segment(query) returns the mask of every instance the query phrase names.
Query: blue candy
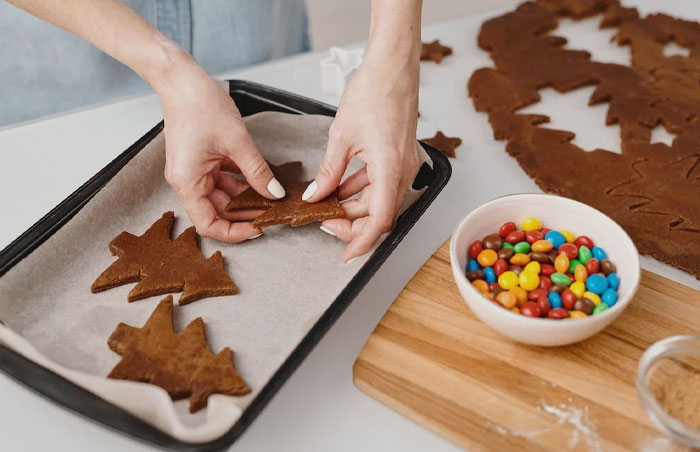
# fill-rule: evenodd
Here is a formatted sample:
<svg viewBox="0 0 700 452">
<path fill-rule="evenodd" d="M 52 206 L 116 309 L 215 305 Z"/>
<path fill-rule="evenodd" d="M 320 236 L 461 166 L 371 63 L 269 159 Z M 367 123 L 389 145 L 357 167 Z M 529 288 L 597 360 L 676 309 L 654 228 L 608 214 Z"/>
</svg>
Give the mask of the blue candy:
<svg viewBox="0 0 700 452">
<path fill-rule="evenodd" d="M 481 268 L 481 267 L 477 260 L 475 259 L 470 259 L 467 265 L 467 272 L 469 272 L 482 269 Z"/>
<path fill-rule="evenodd" d="M 486 282 L 490 284 L 496 282 L 497 279 L 494 271 L 492 267 L 484 267 L 483 270 Z"/>
<path fill-rule="evenodd" d="M 600 295 L 604 293 L 608 287 L 608 282 L 605 276 L 603 276 L 600 274 L 593 274 L 588 277 L 585 283 L 588 290 L 596 294 Z"/>
<path fill-rule="evenodd" d="M 553 291 L 548 294 L 548 298 L 551 310 L 552 309 L 560 308 L 563 306 L 560 294 L 556 292 Z"/>
<path fill-rule="evenodd" d="M 616 273 L 612 272 L 614 273 L 609 273 L 607 276 L 607 280 L 609 287 L 614 289 L 617 290 L 619 286 L 620 282 L 619 278 Z"/>
<path fill-rule="evenodd" d="M 600 261 L 607 258 L 606 252 L 601 248 L 597 246 L 594 246 L 591 251 L 593 256 L 593 257 Z"/>
<path fill-rule="evenodd" d="M 545 236 L 545 240 L 550 241 L 553 245 L 553 249 L 557 249 L 563 244 L 567 242 L 563 234 L 559 231 L 551 230 Z"/>
<path fill-rule="evenodd" d="M 616 304 L 618 297 L 617 292 L 612 288 L 608 288 L 608 289 L 604 291 L 601 297 L 601 301 L 610 307 L 614 306 Z"/>
</svg>

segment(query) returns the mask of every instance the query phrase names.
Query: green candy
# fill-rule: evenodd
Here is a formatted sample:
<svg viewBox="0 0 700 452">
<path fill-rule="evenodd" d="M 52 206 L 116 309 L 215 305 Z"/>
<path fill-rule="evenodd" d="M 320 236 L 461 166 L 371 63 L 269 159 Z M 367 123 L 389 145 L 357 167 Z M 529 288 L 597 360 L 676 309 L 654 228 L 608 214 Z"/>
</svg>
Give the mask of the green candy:
<svg viewBox="0 0 700 452">
<path fill-rule="evenodd" d="M 509 248 L 513 249 L 514 247 L 514 245 L 510 243 L 506 242 L 504 242 L 502 246 L 502 248 Z"/>
<path fill-rule="evenodd" d="M 584 245 L 581 245 L 579 249 L 578 255 L 578 259 L 581 263 L 585 265 L 592 257 L 592 253 L 590 249 Z"/>
<path fill-rule="evenodd" d="M 515 253 L 519 253 L 526 254 L 530 252 L 530 248 L 531 248 L 529 243 L 525 241 L 522 241 L 516 244 L 515 243 L 514 249 Z"/>
<path fill-rule="evenodd" d="M 562 273 L 555 273 L 551 274 L 550 278 L 553 284 L 563 284 L 568 286 L 571 282 L 568 276 Z"/>
<path fill-rule="evenodd" d="M 581 263 L 578 259 L 573 259 L 570 261 L 570 265 L 568 271 L 569 273 L 574 274 L 575 270 L 577 266 L 582 265 L 582 261 Z"/>
<path fill-rule="evenodd" d="M 599 305 L 595 306 L 595 307 L 593 310 L 593 315 L 599 314 L 600 313 L 605 311 L 610 308 L 609 307 L 607 304 L 601 302 Z"/>
</svg>

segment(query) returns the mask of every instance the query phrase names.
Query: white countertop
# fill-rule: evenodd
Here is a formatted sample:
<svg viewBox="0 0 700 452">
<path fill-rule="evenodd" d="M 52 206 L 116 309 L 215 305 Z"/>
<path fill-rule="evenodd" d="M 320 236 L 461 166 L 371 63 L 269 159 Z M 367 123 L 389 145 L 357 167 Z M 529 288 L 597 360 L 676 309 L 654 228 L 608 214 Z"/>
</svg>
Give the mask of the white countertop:
<svg viewBox="0 0 700 452">
<path fill-rule="evenodd" d="M 379 319 L 414 273 L 450 234 L 455 224 L 472 209 L 491 198 L 511 193 L 540 191 L 504 151 L 504 142 L 495 142 L 485 116 L 476 113 L 466 94 L 466 82 L 473 69 L 491 64 L 487 55 L 476 47 L 476 37 L 480 24 L 492 13 L 465 17 L 423 28 L 424 41 L 437 38 L 454 48 L 454 55 L 445 59 L 442 64 L 424 63 L 421 69 L 420 117 L 417 137 L 431 137 L 437 129 L 464 140 L 453 163 L 453 176 L 447 187 L 362 292 L 234 446 L 235 451 L 285 450 L 294 451 L 355 451 L 359 450 L 402 451 L 448 451 L 456 448 L 360 392 L 352 383 L 352 364 Z M 0 130 L 0 248 L 4 247 L 162 119 L 157 97 L 150 95 Z M 98 450 L 105 451 L 146 450 L 150 448 L 75 415 L 39 397 L 0 373 L 0 449 L 5 450 Z M 239 78 L 270 85 L 333 104 L 339 100 L 321 94 L 318 62 L 325 54 L 305 54 L 222 75 L 222 78 Z M 560 106 L 560 96 L 548 93 L 533 111 L 562 113 L 553 127 L 580 127 L 580 116 Z M 645 257 L 643 267 L 700 290 L 700 283 L 691 276 Z M 700 19 L 700 3 L 680 0 L 665 0 L 663 10 L 678 16 Z M 574 27 L 571 41 L 605 46 L 605 39 L 593 39 L 593 23 Z M 595 125 L 595 136 L 614 144 L 618 140 L 615 128 L 602 128 L 602 121 Z M 618 57 L 627 50 L 604 48 L 592 50 L 594 55 Z M 585 93 L 570 94 L 566 101 L 587 103 Z M 652 12 L 653 0 L 638 1 L 641 12 Z M 604 108 L 592 118 L 604 118 Z"/>
</svg>

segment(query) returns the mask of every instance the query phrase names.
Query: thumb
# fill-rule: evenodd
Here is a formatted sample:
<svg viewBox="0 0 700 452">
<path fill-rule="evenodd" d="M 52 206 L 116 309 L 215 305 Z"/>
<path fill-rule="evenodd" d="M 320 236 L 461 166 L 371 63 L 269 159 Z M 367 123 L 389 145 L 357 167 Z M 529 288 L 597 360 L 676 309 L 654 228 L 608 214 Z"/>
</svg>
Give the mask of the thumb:
<svg viewBox="0 0 700 452">
<path fill-rule="evenodd" d="M 256 192 L 270 199 L 279 199 L 284 197 L 286 193 L 283 187 L 275 177 L 269 166 L 258 150 L 250 136 L 248 135 L 236 143 L 233 153 L 229 157 L 235 162 L 250 185 Z"/>
<path fill-rule="evenodd" d="M 316 202 L 322 200 L 337 188 L 347 167 L 348 161 L 348 156 L 347 147 L 342 144 L 341 140 L 337 139 L 330 139 L 328 143 L 327 150 L 316 177 L 308 186 L 302 196 L 302 200 L 309 202 Z"/>
</svg>

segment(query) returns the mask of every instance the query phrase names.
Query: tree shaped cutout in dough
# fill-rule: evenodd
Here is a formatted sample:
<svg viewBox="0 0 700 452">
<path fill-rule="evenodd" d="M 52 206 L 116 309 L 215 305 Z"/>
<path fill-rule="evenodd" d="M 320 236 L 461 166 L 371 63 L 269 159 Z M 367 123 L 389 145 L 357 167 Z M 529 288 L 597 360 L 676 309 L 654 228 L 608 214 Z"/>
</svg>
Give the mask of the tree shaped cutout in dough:
<svg viewBox="0 0 700 452">
<path fill-rule="evenodd" d="M 170 295 L 160 302 L 143 327 L 139 328 L 120 323 L 109 338 L 108 346 L 122 357 L 118 364 L 111 371 L 107 378 L 151 383 L 165 389 L 173 400 L 189 398 L 191 414 L 205 407 L 210 394 L 219 394 L 238 396 L 250 393 L 250 389 L 235 369 L 233 362 L 233 353 L 228 346 L 215 356 L 209 348 L 204 331 L 204 323 L 201 317 L 194 319 L 181 333 L 175 333 L 173 326 L 173 299 Z"/>
<path fill-rule="evenodd" d="M 157 295 L 184 291 L 178 302 L 181 306 L 206 297 L 237 294 L 237 288 L 225 270 L 221 252 L 217 251 L 206 260 L 197 247 L 195 227 L 190 227 L 173 241 L 170 237 L 174 216 L 173 212 L 166 212 L 140 237 L 124 231 L 109 243 L 109 250 L 119 258 L 103 272 L 91 286 L 91 292 L 96 293 L 129 283 L 139 282 L 127 295 L 130 302 Z"/>
<path fill-rule="evenodd" d="M 286 191 L 285 197 L 279 200 L 270 200 L 255 192 L 252 188 L 248 188 L 229 202 L 226 207 L 226 211 L 235 211 L 267 209 L 264 213 L 254 219 L 253 226 L 261 228 L 281 224 L 289 224 L 294 227 L 328 219 L 343 218 L 345 214 L 337 198 L 337 190 L 322 200 L 314 203 L 310 203 L 302 200 L 302 194 L 311 181 L 302 181 L 302 162 L 297 161 L 285 163 L 279 166 L 270 166 L 273 172 Z"/>
</svg>

